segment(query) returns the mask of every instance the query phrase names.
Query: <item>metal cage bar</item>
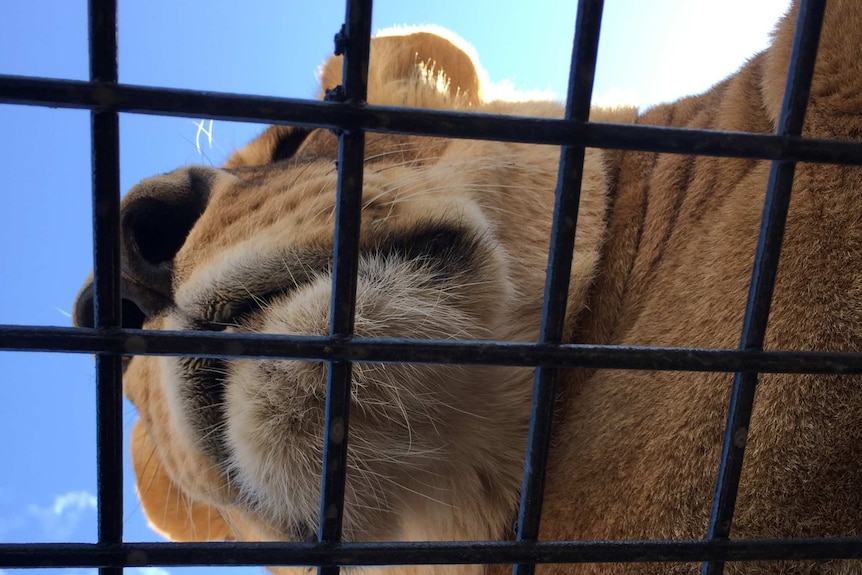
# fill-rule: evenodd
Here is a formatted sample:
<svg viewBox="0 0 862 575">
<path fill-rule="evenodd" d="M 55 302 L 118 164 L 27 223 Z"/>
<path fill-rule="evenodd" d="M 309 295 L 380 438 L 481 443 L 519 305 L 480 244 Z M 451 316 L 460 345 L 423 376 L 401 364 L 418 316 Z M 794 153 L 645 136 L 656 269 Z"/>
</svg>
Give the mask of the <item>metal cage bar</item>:
<svg viewBox="0 0 862 575">
<path fill-rule="evenodd" d="M 270 358 L 389 363 L 448 363 L 472 365 L 575 367 L 591 369 L 710 371 L 722 372 L 755 371 L 763 373 L 795 373 L 857 375 L 862 374 L 862 352 L 769 351 L 709 348 L 676 348 L 585 344 L 545 344 L 481 341 L 423 340 L 384 338 L 353 338 L 349 340 L 317 336 L 261 335 L 119 329 L 106 333 L 94 329 L 26 326 L 0 326 L 0 350 L 75 353 L 118 353 L 122 354 L 224 358 Z"/>
<path fill-rule="evenodd" d="M 94 301 L 95 326 L 97 330 L 112 330 L 121 326 L 119 203 L 119 121 L 117 111 L 95 109 L 91 114 L 92 163 L 93 179 L 94 281 L 95 292 Z M 123 540 L 123 460 L 122 383 L 122 358 L 119 354 L 101 353 L 96 354 L 97 426 L 97 446 L 98 540 L 101 545 L 120 545 Z M 89 0 L 89 52 L 91 81 L 114 84 L 118 81 L 117 29 L 117 0 Z M 103 567 L 100 575 L 120 575 L 123 568 Z"/>
<path fill-rule="evenodd" d="M 575 241 L 585 154 L 584 145 L 563 145 L 561 152 L 542 312 L 539 339 L 540 344 L 562 342 Z M 538 539 L 547 467 L 550 451 L 558 368 L 542 366 L 536 369 L 516 535 L 516 541 L 532 541 Z M 579 2 L 570 68 L 567 101 L 565 116 L 567 120 L 584 121 L 588 120 L 597 58 L 603 0 L 586 0 Z M 535 571 L 535 563 L 519 563 L 514 566 L 512 575 L 532 575 Z"/>
<path fill-rule="evenodd" d="M 196 118 L 203 117 L 231 121 L 261 122 L 384 133 L 407 134 L 559 145 L 578 143 L 588 147 L 698 155 L 862 165 L 862 143 L 856 142 L 751 133 L 621 124 L 579 122 L 571 120 L 493 115 L 494 114 L 405 108 L 371 105 L 356 107 L 335 106 L 331 103 L 306 100 L 203 92 L 196 91 L 0 75 L 0 101 L 13 104 L 104 110 Z"/>
<path fill-rule="evenodd" d="M 776 161 L 771 165 L 739 349 L 762 349 L 764 342 L 788 211 L 796 163 L 792 161 Z M 744 371 L 735 374 L 732 388 L 711 516 L 707 534 L 708 540 L 729 538 L 741 476 L 746 444 L 746 438 L 752 414 L 758 377 L 757 372 Z M 807 106 L 825 8 L 826 0 L 801 0 L 777 132 L 779 136 L 800 135 Z M 722 562 L 713 561 L 703 564 L 702 575 L 722 575 L 724 566 Z"/>
<path fill-rule="evenodd" d="M 353 336 L 358 269 L 365 137 L 363 130 L 339 132 L 338 167 L 330 322 L 330 334 L 333 338 L 348 339 Z M 320 542 L 336 543 L 341 541 L 347 468 L 349 419 L 352 365 L 349 361 L 330 361 L 328 372 L 324 427 L 325 433 L 318 537 Z M 336 53 L 344 53 L 342 88 L 339 93 L 347 105 L 361 105 L 366 101 L 372 13 L 371 0 L 347 0 L 344 28 L 336 37 Z M 319 575 L 338 575 L 339 566 L 320 566 Z"/>
<path fill-rule="evenodd" d="M 816 538 L 812 539 L 773 539 L 638 541 L 543 541 L 352 543 L 331 544 L 325 543 L 226 542 L 214 543 L 127 543 L 114 546 L 80 543 L 0 544 L 0 564 L 8 568 L 113 566 L 117 567 L 221 565 L 240 566 L 263 565 L 281 566 L 334 565 L 344 566 L 387 565 L 554 563 L 600 563 L 736 561 L 766 561 L 844 559 L 862 559 L 862 538 Z"/>
<path fill-rule="evenodd" d="M 804 1 L 777 135 L 589 123 L 587 116 L 601 14 L 601 0 L 580 1 L 566 119 L 555 120 L 365 105 L 371 1 L 347 0 L 346 25 L 337 40 L 346 52 L 344 78 L 346 102 L 319 102 L 119 85 L 117 72 L 116 0 L 90 0 L 90 82 L 0 75 L 0 102 L 88 109 L 92 111 L 93 203 L 96 329 L 0 325 L 0 349 L 88 353 L 97 354 L 99 526 L 97 544 L 0 544 L 0 568 L 37 567 L 100 567 L 105 575 L 118 575 L 123 567 L 147 565 L 318 565 L 328 575 L 344 565 L 511 563 L 524 575 L 537 563 L 704 561 L 706 573 L 719 573 L 725 561 L 862 558 L 862 538 L 728 540 L 743 452 L 726 441 L 748 425 L 756 373 L 811 373 L 862 374 L 862 353 L 763 351 L 762 346 L 794 164 L 801 161 L 862 165 L 862 143 L 801 138 L 801 125 L 825 0 Z M 324 127 L 340 130 L 338 206 L 330 337 L 266 336 L 246 334 L 158 332 L 121 329 L 119 290 L 119 155 L 117 115 L 120 111 Z M 559 185 L 540 343 L 422 341 L 401 339 L 373 340 L 353 337 L 363 133 L 367 131 L 563 145 Z M 321 523 L 318 543 L 124 543 L 122 537 L 121 354 L 193 355 L 204 357 L 302 358 L 331 361 L 327 398 L 326 453 L 321 489 Z M 774 160 L 741 342 L 738 349 L 658 348 L 559 344 L 574 234 L 583 147 L 591 147 Z M 525 466 L 525 486 L 516 542 L 340 543 L 351 361 L 487 364 L 537 367 L 537 403 L 531 426 L 531 454 Z M 548 398 L 553 396 L 552 374 L 560 367 L 737 372 L 710 530 L 705 540 L 657 541 L 537 541 L 543 471 L 550 426 Z"/>
</svg>

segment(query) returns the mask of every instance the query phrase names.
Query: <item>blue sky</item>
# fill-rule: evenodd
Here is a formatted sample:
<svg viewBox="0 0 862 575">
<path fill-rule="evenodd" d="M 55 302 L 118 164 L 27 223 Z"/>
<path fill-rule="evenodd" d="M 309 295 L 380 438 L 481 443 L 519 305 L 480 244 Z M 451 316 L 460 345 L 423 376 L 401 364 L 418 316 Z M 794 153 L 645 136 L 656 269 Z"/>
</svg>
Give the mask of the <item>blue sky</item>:
<svg viewBox="0 0 862 575">
<path fill-rule="evenodd" d="M 293 97 L 312 97 L 316 91 L 315 69 L 326 57 L 344 14 L 341 1 L 257 0 L 250 2 L 219 0 L 120 0 L 120 80 L 127 83 Z M 67 325 L 73 295 L 91 267 L 89 125 L 88 112 L 0 105 L 0 163 L 4 175 L 1 193 L 8 212 L 0 231 L 0 324 Z M 0 444 L 0 542 L 96 540 L 95 475 L 94 375 L 91 357 L 0 352 L 0 435 L 8 439 Z M 648 105 L 703 90 L 733 71 L 749 56 L 765 46 L 769 29 L 786 7 L 788 0 L 650 0 L 607 0 L 595 94 L 597 102 Z M 401 24 L 436 24 L 452 29 L 474 45 L 493 82 L 507 81 L 520 90 L 543 90 L 564 98 L 575 13 L 574 1 L 437 0 L 433 2 L 378 1 L 375 6 L 375 30 Z M 87 79 L 86 1 L 80 0 L 4 0 L 0 31 L 0 73 Z M 214 122 L 211 140 L 197 126 L 206 119 L 121 115 L 121 186 L 125 191 L 140 179 L 189 163 L 217 164 L 261 130 L 261 126 Z M 126 541 L 159 540 L 147 527 L 135 497 L 131 474 L 127 465 L 125 521 Z M 134 408 L 126 406 L 126 432 L 134 419 Z M 140 575 L 165 575 L 160 570 L 141 570 Z"/>
</svg>

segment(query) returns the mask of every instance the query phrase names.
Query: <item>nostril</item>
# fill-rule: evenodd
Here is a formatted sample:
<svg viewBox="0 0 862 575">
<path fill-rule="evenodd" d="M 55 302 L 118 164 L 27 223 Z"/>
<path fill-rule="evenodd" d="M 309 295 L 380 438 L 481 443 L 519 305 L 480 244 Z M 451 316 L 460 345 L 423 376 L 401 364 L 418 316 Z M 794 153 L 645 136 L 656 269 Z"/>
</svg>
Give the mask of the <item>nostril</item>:
<svg viewBox="0 0 862 575">
<path fill-rule="evenodd" d="M 94 294 L 93 284 L 90 280 L 79 293 L 75 302 L 73 317 L 73 324 L 78 327 L 95 327 Z M 123 328 L 141 329 L 147 316 L 131 299 L 122 298 L 121 303 L 121 319 Z M 124 374 L 131 360 L 131 356 L 123 356 L 123 372 Z"/>
<path fill-rule="evenodd" d="M 76 302 L 73 320 L 74 325 L 81 327 L 87 327 L 91 328 L 95 326 L 95 316 L 93 291 L 91 287 L 87 292 L 81 294 Z M 121 304 L 121 309 L 122 327 L 127 328 L 138 329 L 142 328 L 144 321 L 146 317 L 142 310 L 132 301 L 127 299 L 122 299 Z"/>
<path fill-rule="evenodd" d="M 133 301 L 126 299 L 122 299 L 122 305 L 121 310 L 122 316 L 122 328 L 141 329 L 147 316 L 144 313 Z"/>
<path fill-rule="evenodd" d="M 171 298 L 173 261 L 185 242 L 188 235 L 205 210 L 207 205 L 211 186 L 219 171 L 201 167 L 193 167 L 145 180 L 133 188 L 123 202 L 121 209 L 122 253 L 123 270 L 131 279 L 166 298 Z M 150 314 L 143 306 L 144 313 Z"/>
<path fill-rule="evenodd" d="M 172 264 L 173 258 L 184 242 L 186 234 L 193 224 L 194 220 L 172 206 L 157 199 L 144 197 L 139 199 L 123 212 L 122 218 L 123 250 L 123 268 L 128 274 L 150 286 L 167 297 L 171 292 Z"/>
<path fill-rule="evenodd" d="M 141 329 L 146 320 L 170 306 L 171 302 L 157 293 L 142 286 L 123 275 L 121 279 L 121 319 L 123 328 Z M 89 282 L 79 293 L 76 299 L 73 316 L 73 324 L 80 327 L 95 327 L 94 294 L 93 282 Z"/>
<path fill-rule="evenodd" d="M 122 226 L 126 232 L 126 241 L 136 249 L 137 253 L 146 263 L 156 266 L 170 262 L 182 246 L 188 233 L 200 215 L 196 210 L 185 210 L 152 198 L 143 198 L 135 205 L 135 210 L 127 212 Z"/>
<path fill-rule="evenodd" d="M 142 181 L 131 190 L 121 204 L 121 246 L 122 266 L 121 270 L 122 328 L 141 328 L 146 321 L 172 305 L 172 285 L 173 261 L 197 221 L 206 209 L 211 187 L 221 171 L 203 167 L 190 167 Z M 74 325 L 93 327 L 95 323 L 93 281 L 91 276 L 76 298 L 73 320 Z"/>
</svg>

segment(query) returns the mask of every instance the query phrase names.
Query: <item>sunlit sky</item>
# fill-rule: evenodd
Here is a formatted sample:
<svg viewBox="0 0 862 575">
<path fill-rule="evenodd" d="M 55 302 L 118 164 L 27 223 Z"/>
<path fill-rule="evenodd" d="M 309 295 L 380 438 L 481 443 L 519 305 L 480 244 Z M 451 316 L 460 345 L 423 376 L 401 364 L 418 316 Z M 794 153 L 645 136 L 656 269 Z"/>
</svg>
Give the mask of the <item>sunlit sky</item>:
<svg viewBox="0 0 862 575">
<path fill-rule="evenodd" d="M 120 80 L 127 83 L 304 98 L 316 94 L 315 70 L 331 50 L 332 38 L 344 15 L 341 1 L 259 0 L 119 0 Z M 4 176 L 0 192 L 7 210 L 0 231 L 0 324 L 67 325 L 73 297 L 91 266 L 89 116 L 83 111 L 0 105 L 0 161 Z M 82 355 L 0 353 L 0 434 L 8 439 L 0 444 L 0 542 L 96 541 L 94 374 L 92 358 Z M 746 59 L 766 46 L 772 25 L 787 7 L 787 0 L 606 0 L 594 101 L 605 104 L 634 103 L 642 108 L 703 90 L 736 70 Z M 474 45 L 491 79 L 525 91 L 540 90 L 564 99 L 575 14 L 574 1 L 436 0 L 432 2 L 381 0 L 375 3 L 375 30 L 401 24 L 437 24 L 451 29 Z M 86 3 L 82 0 L 0 0 L 0 73 L 87 79 Z M 126 191 L 139 179 L 189 163 L 220 164 L 227 155 L 261 130 L 261 126 L 214 122 L 211 128 L 206 118 L 170 118 L 125 114 L 121 116 L 121 186 Z M 135 496 L 131 471 L 127 465 L 125 484 L 125 536 L 128 541 L 160 540 L 148 528 Z M 136 414 L 128 404 L 125 412 L 127 433 Z M 153 568 L 139 575 L 165 575 Z"/>
</svg>

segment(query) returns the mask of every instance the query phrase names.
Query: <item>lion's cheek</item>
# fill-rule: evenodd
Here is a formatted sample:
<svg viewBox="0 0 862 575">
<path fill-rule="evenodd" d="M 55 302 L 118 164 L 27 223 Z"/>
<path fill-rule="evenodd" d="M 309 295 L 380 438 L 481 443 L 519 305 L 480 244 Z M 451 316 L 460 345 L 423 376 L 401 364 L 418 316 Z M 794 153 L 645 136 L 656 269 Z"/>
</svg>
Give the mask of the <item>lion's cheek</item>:
<svg viewBox="0 0 862 575">
<path fill-rule="evenodd" d="M 287 531 L 295 523 L 306 522 L 316 524 L 321 468 L 323 401 L 325 386 L 325 365 L 318 363 L 273 360 L 262 361 L 242 360 L 232 366 L 226 389 L 226 435 L 230 460 L 228 465 L 239 485 L 243 498 L 274 523 Z M 318 394 L 309 390 L 316 387 L 322 391 Z"/>
<path fill-rule="evenodd" d="M 449 465 L 454 439 L 451 432 L 461 429 L 463 420 L 485 419 L 486 414 L 469 414 L 477 391 L 494 385 L 480 383 L 490 370 L 455 366 L 357 363 L 353 365 L 348 471 L 345 517 L 346 538 L 379 539 L 393 537 L 399 501 L 445 498 L 450 485 L 437 485 L 441 466 Z M 316 525 L 319 511 L 327 366 L 325 362 L 282 360 L 238 360 L 230 363 L 225 392 L 226 435 L 231 476 L 237 480 L 243 500 L 289 536 L 297 524 Z M 488 329 L 475 324 L 475 314 L 452 304 L 464 304 L 463 297 L 447 302 L 438 290 L 420 288 L 403 273 L 395 275 L 400 281 L 388 282 L 380 279 L 394 276 L 374 273 L 378 281 L 359 280 L 355 332 L 360 337 L 412 337 L 442 339 L 456 335 L 477 339 L 489 336 Z M 330 284 L 324 279 L 270 303 L 256 330 L 263 333 L 319 336 L 328 333 Z"/>
<path fill-rule="evenodd" d="M 226 437 L 229 455 L 228 465 L 239 485 L 244 500 L 248 502 L 275 527 L 290 539 L 298 524 L 316 525 L 318 519 L 323 421 L 326 381 L 326 364 L 321 362 L 281 360 L 238 360 L 230 363 L 225 392 Z M 316 282 L 271 303 L 262 315 L 261 323 L 256 329 L 259 333 L 298 335 L 325 335 L 328 330 L 328 283 Z"/>
</svg>

